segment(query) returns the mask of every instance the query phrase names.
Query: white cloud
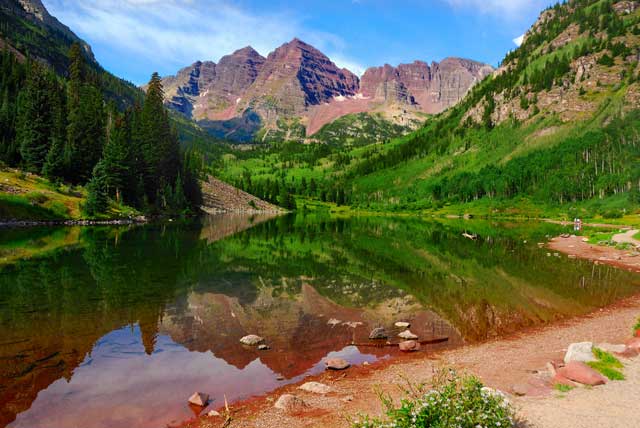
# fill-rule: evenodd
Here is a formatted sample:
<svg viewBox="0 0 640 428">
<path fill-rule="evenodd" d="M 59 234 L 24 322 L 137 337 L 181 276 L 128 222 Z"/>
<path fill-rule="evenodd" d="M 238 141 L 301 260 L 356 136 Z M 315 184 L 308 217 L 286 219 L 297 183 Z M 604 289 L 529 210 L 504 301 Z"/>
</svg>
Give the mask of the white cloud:
<svg viewBox="0 0 640 428">
<path fill-rule="evenodd" d="M 297 37 L 313 45 L 331 57 L 342 58 L 346 47 L 344 41 L 333 34 L 308 30 L 300 18 L 286 12 L 263 14 L 253 13 L 235 6 L 231 0 L 45 0 L 46 6 L 51 13 L 90 43 L 101 43 L 108 46 L 111 52 L 123 52 L 123 61 L 133 58 L 149 67 L 148 73 L 157 70 L 176 70 L 197 60 L 218 60 L 222 56 L 248 45 L 252 46 L 264 56 L 281 44 Z M 344 58 L 341 63 L 355 65 L 354 61 Z"/>
<path fill-rule="evenodd" d="M 513 41 L 518 47 L 521 46 L 524 40 L 525 35 L 524 34 L 514 39 L 513 40 Z"/>
</svg>

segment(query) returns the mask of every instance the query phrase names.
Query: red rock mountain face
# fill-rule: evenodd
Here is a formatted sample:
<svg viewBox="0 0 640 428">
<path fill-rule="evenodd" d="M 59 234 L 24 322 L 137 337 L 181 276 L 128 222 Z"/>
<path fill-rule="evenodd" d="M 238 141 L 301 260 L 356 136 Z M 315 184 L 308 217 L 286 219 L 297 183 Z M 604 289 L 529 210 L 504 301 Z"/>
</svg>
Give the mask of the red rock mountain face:
<svg viewBox="0 0 640 428">
<path fill-rule="evenodd" d="M 362 77 L 361 84 L 361 92 L 365 97 L 381 101 L 408 104 L 417 106 L 422 111 L 428 113 L 437 113 L 457 103 L 473 85 L 493 72 L 493 67 L 478 62 L 456 58 L 448 58 L 439 63 L 433 62 L 431 66 L 421 61 L 416 61 L 411 64 L 402 64 L 397 67 L 393 67 L 387 64 L 381 67 L 369 68 Z"/>
<path fill-rule="evenodd" d="M 258 114 L 264 128 L 277 128 L 280 119 L 298 119 L 306 128 L 310 136 L 324 125 L 346 114 L 364 112 L 383 112 L 398 119 L 398 114 L 437 113 L 457 103 L 474 84 L 493 72 L 492 66 L 464 59 L 450 58 L 430 65 L 420 61 L 395 67 L 388 65 L 367 69 L 361 80 L 348 70 L 339 68 L 322 52 L 298 39 L 293 40 L 281 46 L 264 58 L 249 46 L 222 58 L 218 64 L 211 62 L 198 62 L 163 80 L 169 106 L 198 121 L 205 123 L 222 122 L 241 117 L 250 110 Z"/>
</svg>

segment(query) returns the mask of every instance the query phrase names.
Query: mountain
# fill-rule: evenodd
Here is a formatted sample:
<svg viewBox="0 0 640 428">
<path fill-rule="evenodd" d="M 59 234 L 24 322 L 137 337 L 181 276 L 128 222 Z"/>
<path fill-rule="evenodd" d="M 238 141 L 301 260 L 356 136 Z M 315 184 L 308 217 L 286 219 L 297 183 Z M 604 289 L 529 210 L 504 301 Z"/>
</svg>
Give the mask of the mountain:
<svg viewBox="0 0 640 428">
<path fill-rule="evenodd" d="M 507 54 L 500 67 L 466 93 L 459 102 L 441 114 L 432 117 L 419 129 L 402 137 L 389 139 L 361 138 L 361 130 L 352 128 L 350 120 L 321 133 L 331 141 L 341 140 L 350 143 L 339 147 L 329 143 L 322 148 L 308 147 L 293 152 L 289 145 L 238 160 L 220 176 L 269 199 L 284 185 L 292 192 L 308 197 L 369 210 L 429 210 L 444 214 L 523 215 L 528 217 L 559 216 L 594 218 L 612 218 L 627 215 L 640 207 L 640 23 L 640 3 L 636 1 L 571 0 L 545 10 L 527 33 L 521 46 Z M 386 66 L 367 71 L 361 79 L 359 97 L 428 109 L 455 100 L 463 91 L 463 81 L 475 73 L 487 73 L 481 65 L 466 63 L 470 73 L 460 72 L 460 62 L 446 60 L 428 67 L 423 63 L 396 67 Z M 451 67 L 458 71 L 450 78 L 436 75 Z M 329 108 L 333 102 L 316 108 Z M 434 90 L 419 90 L 430 85 Z M 290 167 L 283 173 L 282 164 Z"/>
<path fill-rule="evenodd" d="M 452 58 L 431 65 L 421 62 L 395 67 L 388 66 L 368 69 L 361 79 L 347 69 L 341 69 L 319 50 L 297 38 L 279 47 L 265 58 L 249 46 L 222 58 L 218 64 L 211 62 L 197 62 L 164 79 L 169 107 L 198 122 L 216 136 L 238 140 L 301 140 L 316 133 L 325 125 L 342 116 L 358 113 L 381 113 L 391 125 L 400 125 L 406 131 L 424 120 L 422 113 L 437 113 L 453 105 L 463 97 L 472 86 L 493 71 L 490 66 L 472 61 Z"/>
</svg>

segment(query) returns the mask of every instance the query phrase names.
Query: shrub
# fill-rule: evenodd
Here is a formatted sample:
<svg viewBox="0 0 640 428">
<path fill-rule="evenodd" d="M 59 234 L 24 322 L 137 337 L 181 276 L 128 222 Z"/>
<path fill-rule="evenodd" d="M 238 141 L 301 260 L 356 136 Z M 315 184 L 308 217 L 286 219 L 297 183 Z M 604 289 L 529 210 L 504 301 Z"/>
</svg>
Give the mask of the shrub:
<svg viewBox="0 0 640 428">
<path fill-rule="evenodd" d="M 633 332 L 636 333 L 634 332 L 640 329 L 640 319 L 639 317 L 636 323 L 633 328 Z"/>
<path fill-rule="evenodd" d="M 593 351 L 594 355 L 598 360 L 587 364 L 611 380 L 624 380 L 625 378 L 623 373 L 616 369 L 621 369 L 624 367 L 618 359 L 611 354 L 598 348 L 594 348 Z"/>
<path fill-rule="evenodd" d="M 403 399 L 399 407 L 395 406 L 389 397 L 380 397 L 386 408 L 387 420 L 373 419 L 367 416 L 361 416 L 353 424 L 353 428 L 375 428 L 392 427 L 399 428 L 422 427 L 458 427 L 462 428 L 489 427 L 514 427 L 514 411 L 504 396 L 500 393 L 484 386 L 477 378 L 472 376 L 458 377 L 455 372 L 447 371 L 439 375 L 431 390 L 427 390 L 424 385 L 412 387 L 407 391 L 409 398 Z"/>
</svg>

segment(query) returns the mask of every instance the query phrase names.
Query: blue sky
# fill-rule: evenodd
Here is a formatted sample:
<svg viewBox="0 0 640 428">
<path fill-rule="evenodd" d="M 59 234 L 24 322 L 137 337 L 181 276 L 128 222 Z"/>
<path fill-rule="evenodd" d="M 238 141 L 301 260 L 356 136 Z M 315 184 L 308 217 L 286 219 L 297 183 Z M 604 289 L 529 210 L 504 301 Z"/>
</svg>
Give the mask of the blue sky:
<svg viewBox="0 0 640 428">
<path fill-rule="evenodd" d="M 137 84 L 145 83 L 154 70 L 163 75 L 174 74 L 178 69 L 199 60 L 218 61 L 220 57 L 249 44 L 265 56 L 279 45 L 297 37 L 317 47 L 339 65 L 360 75 L 369 66 L 411 62 L 417 59 L 429 62 L 452 56 L 469 58 L 497 65 L 507 52 L 515 47 L 513 40 L 528 29 L 543 8 L 551 3 L 546 0 L 234 0 L 42 0 L 49 11 L 91 45 L 97 58 L 106 69 Z"/>
</svg>

